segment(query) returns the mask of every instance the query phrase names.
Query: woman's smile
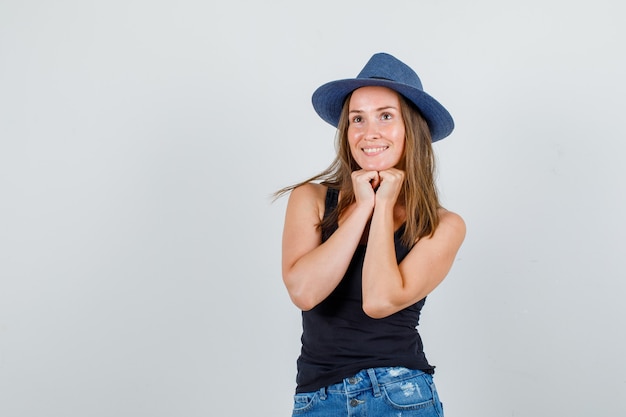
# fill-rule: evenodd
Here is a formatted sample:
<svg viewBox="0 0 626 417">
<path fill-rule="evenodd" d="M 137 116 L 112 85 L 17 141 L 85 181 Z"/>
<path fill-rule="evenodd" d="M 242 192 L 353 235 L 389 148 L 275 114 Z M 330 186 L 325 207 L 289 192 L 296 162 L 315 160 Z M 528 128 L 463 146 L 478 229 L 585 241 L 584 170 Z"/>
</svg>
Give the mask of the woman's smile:
<svg viewBox="0 0 626 417">
<path fill-rule="evenodd" d="M 382 146 L 378 147 L 372 147 L 362 148 L 362 150 L 366 155 L 371 156 L 375 156 L 383 152 L 389 148 L 388 146 Z"/>
</svg>

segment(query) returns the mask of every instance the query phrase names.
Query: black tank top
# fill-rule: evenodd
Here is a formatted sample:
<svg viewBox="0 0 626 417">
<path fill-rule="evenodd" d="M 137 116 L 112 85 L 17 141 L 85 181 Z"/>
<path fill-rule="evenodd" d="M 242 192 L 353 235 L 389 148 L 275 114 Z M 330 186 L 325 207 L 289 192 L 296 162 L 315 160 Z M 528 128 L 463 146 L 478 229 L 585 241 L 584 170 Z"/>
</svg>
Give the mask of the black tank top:
<svg viewBox="0 0 626 417">
<path fill-rule="evenodd" d="M 424 354 L 422 342 L 417 329 L 421 309 L 425 302 L 425 298 L 411 306 L 383 319 L 372 319 L 362 311 L 362 270 L 366 246 L 359 245 L 344 277 L 335 290 L 323 301 L 311 310 L 302 312 L 302 348 L 297 363 L 298 368 L 296 392 L 310 392 L 341 381 L 363 369 L 381 367 L 401 366 L 433 373 L 435 368 L 429 364 Z M 397 263 L 401 261 L 411 249 L 400 242 L 404 225 L 394 235 Z M 336 207 L 338 199 L 338 190 L 329 188 L 326 195 L 325 218 Z M 322 240 L 325 241 L 338 228 L 336 224 L 329 230 L 322 230 Z"/>
</svg>

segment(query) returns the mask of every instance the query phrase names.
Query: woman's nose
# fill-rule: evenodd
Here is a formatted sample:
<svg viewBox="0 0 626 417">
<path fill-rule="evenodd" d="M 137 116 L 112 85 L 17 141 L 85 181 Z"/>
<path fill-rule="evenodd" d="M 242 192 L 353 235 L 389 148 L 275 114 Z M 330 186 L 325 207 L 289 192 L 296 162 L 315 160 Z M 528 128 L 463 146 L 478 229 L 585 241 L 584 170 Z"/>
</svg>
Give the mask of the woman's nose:
<svg viewBox="0 0 626 417">
<path fill-rule="evenodd" d="M 380 137 L 380 133 L 378 125 L 375 123 L 367 123 L 365 130 L 365 139 L 372 140 L 376 139 Z"/>
</svg>

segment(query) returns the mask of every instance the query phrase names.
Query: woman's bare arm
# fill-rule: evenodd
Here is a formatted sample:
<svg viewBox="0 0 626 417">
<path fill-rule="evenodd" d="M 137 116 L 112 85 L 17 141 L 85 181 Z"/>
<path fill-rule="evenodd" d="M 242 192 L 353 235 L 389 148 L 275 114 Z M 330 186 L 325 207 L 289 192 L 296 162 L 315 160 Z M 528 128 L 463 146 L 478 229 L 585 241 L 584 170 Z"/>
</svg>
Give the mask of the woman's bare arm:
<svg viewBox="0 0 626 417">
<path fill-rule="evenodd" d="M 314 307 L 326 298 L 337 286 L 345 274 L 373 210 L 363 204 L 354 206 L 342 220 L 340 227 L 322 245 L 321 238 L 321 231 L 317 226 L 323 216 L 326 188 L 325 186 L 309 183 L 292 190 L 287 207 L 283 236 L 282 251 L 282 269 L 283 281 L 294 304 L 299 308 L 306 311 Z"/>
<path fill-rule="evenodd" d="M 466 230 L 465 223 L 458 214 L 441 209 L 440 222 L 433 236 L 420 238 L 401 263 L 397 265 L 394 243 L 392 214 L 382 210 L 373 216 L 363 271 L 363 306 L 365 313 L 374 318 L 383 318 L 395 313 L 411 305 L 425 297 L 441 283 L 449 271 L 465 236 Z"/>
</svg>

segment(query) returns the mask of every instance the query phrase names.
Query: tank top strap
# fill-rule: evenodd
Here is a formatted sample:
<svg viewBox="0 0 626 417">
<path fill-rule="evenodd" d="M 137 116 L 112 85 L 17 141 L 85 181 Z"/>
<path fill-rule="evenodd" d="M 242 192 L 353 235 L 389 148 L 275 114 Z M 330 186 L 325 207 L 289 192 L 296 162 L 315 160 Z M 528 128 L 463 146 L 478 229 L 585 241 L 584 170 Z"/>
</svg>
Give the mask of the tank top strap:
<svg viewBox="0 0 626 417">
<path fill-rule="evenodd" d="M 325 201 L 324 220 L 328 218 L 338 205 L 339 190 L 335 188 L 328 187 L 326 194 Z M 338 226 L 336 222 L 329 227 L 322 227 L 322 242 L 326 241 L 336 230 Z"/>
</svg>

